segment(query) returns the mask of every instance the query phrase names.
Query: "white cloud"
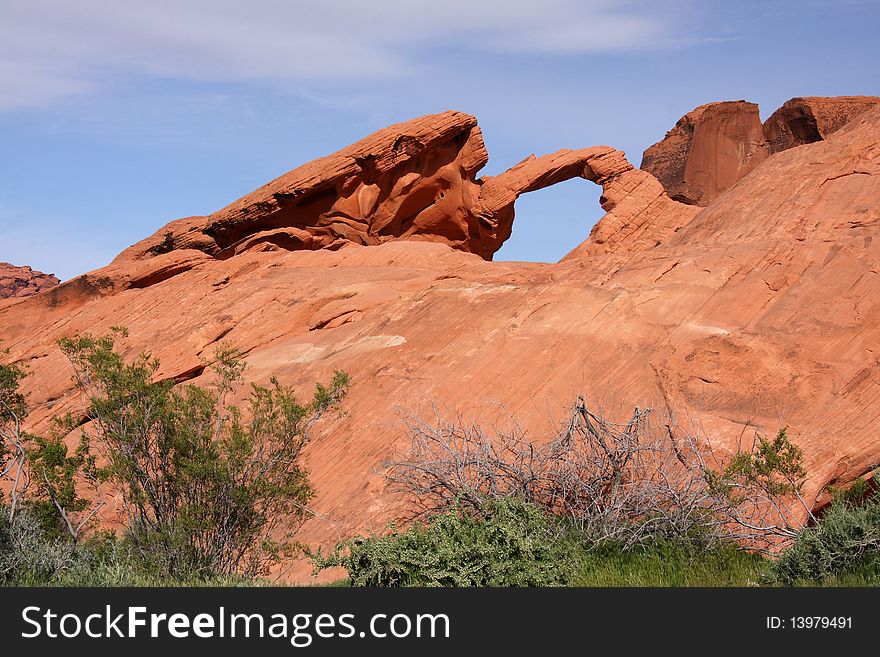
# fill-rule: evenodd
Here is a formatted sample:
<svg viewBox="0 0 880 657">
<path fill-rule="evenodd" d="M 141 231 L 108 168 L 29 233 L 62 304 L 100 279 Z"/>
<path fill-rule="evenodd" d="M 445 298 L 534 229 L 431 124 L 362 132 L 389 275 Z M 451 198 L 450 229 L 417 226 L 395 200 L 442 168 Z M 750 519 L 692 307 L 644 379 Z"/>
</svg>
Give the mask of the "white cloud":
<svg viewBox="0 0 880 657">
<path fill-rule="evenodd" d="M 66 96 L 95 89 L 110 75 L 148 75 L 195 80 L 270 81 L 321 79 L 346 80 L 399 76 L 415 69 L 419 53 L 443 47 L 479 51 L 569 54 L 652 48 L 670 45 L 684 37 L 670 17 L 681 13 L 670 8 L 689 0 L 661 2 L 550 0 L 520 2 L 516 0 L 375 1 L 327 0 L 304 2 L 277 0 L 153 0 L 147 4 L 107 0 L 4 0 L 0 10 L 0 108 L 44 106 Z"/>
<path fill-rule="evenodd" d="M 50 65 L 40 65 L 29 62 L 20 62 L 0 60 L 0 110 L 14 108 L 51 105 L 56 100 L 72 95 L 83 93 L 92 89 L 94 85 L 75 72 Z"/>
</svg>

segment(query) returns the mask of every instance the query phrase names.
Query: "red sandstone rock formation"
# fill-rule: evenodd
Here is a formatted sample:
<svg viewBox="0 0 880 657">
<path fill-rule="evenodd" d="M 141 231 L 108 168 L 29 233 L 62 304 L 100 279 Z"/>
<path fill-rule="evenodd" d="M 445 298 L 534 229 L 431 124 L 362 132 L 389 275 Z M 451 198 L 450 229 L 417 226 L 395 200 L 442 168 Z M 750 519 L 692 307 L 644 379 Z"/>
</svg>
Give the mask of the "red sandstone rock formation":
<svg viewBox="0 0 880 657">
<path fill-rule="evenodd" d="M 788 101 L 771 115 L 763 125 L 764 135 L 771 154 L 797 146 L 822 140 L 868 109 L 880 105 L 880 98 L 872 96 L 843 96 L 839 97 L 811 97 L 795 98 Z"/>
<path fill-rule="evenodd" d="M 741 101 L 729 101 L 703 105 L 683 116 L 661 141 L 648 148 L 644 153 L 640 168 L 654 175 L 673 199 L 686 203 L 702 206 L 710 204 L 715 198 L 762 162 L 768 156 L 757 104 Z"/>
<path fill-rule="evenodd" d="M 845 96 L 841 97 L 808 97 L 790 99 L 761 126 L 757 105 L 743 101 L 711 103 L 698 107 L 681 118 L 665 137 L 644 152 L 641 167 L 658 179 L 669 196 L 678 201 L 705 207 L 771 155 L 793 147 L 822 140 L 868 109 L 880 105 L 880 98 L 871 96 Z"/>
<path fill-rule="evenodd" d="M 222 260 L 247 251 L 280 249 L 293 250 L 335 249 L 349 243 L 371 245 L 402 237 L 441 241 L 460 248 L 469 242 L 492 242 L 491 229 L 459 209 L 473 205 L 473 176 L 488 160 L 476 118 L 463 113 L 451 111 L 387 127 L 340 151 L 298 167 L 208 217 L 192 217 L 175 221 L 121 254 L 115 262 L 149 258 L 175 250 L 194 249 Z"/>
<path fill-rule="evenodd" d="M 58 285 L 61 281 L 52 274 L 47 274 L 34 270 L 29 266 L 18 267 L 8 263 L 0 262 L 0 299 L 13 298 L 23 298 Z"/>
<path fill-rule="evenodd" d="M 52 416 L 79 409 L 69 367 L 55 344 L 59 337 L 85 331 L 102 334 L 118 324 L 129 328 L 128 354 L 148 350 L 162 361 L 161 377 L 209 382 L 204 363 L 221 340 L 248 353 L 247 380 L 264 383 L 271 375 L 308 393 L 316 380 L 327 380 L 335 368 L 350 372 L 354 383 L 343 413 L 322 424 L 305 451 L 316 492 L 315 513 L 298 538 L 312 545 L 332 543 L 360 531 L 382 530 L 400 511 L 400 499 L 385 488 L 381 464 L 407 441 L 397 413 L 435 400 L 468 416 L 484 417 L 501 402 L 538 439 L 548 431 L 547 412 L 561 414 L 577 393 L 622 408 L 647 404 L 669 409 L 710 436 L 717 449 L 731 448 L 740 436 L 756 429 L 772 435 L 782 425 L 804 451 L 809 478 L 804 495 L 819 502 L 826 483 L 843 484 L 865 475 L 880 463 L 876 426 L 880 401 L 880 111 L 866 111 L 825 140 L 773 155 L 705 209 L 673 202 L 649 173 L 633 169 L 613 148 L 601 147 L 529 159 L 494 179 L 470 179 L 485 154 L 471 118 L 453 112 L 401 125 L 423 125 L 422 137 L 445 153 L 438 168 L 392 152 L 401 126 L 383 137 L 391 150 L 374 149 L 380 190 L 396 190 L 401 198 L 364 192 L 369 217 L 415 216 L 370 247 L 300 250 L 239 247 L 268 231 L 291 229 L 283 202 L 326 208 L 351 201 L 350 189 L 371 189 L 360 166 L 332 157 L 322 160 L 351 171 L 340 178 L 310 164 L 313 179 L 336 180 L 320 202 L 310 195 L 274 199 L 278 189 L 306 189 L 275 182 L 209 219 L 184 220 L 124 253 L 113 265 L 41 294 L 0 307 L 0 338 L 16 360 L 28 363 L 29 430 L 45 431 Z M 466 227 L 476 244 L 493 246 L 509 229 L 516 195 L 576 175 L 601 183 L 606 214 L 586 242 L 558 264 L 493 263 L 477 256 L 451 226 Z M 427 221 L 422 202 L 451 181 L 452 214 Z M 312 212 L 315 240 L 339 239 L 328 214 Z M 408 190 L 419 190 L 408 211 L 399 211 Z M 404 228 L 443 226 L 439 235 Z M 367 221 L 360 236 L 383 233 Z M 305 578 L 310 568 L 304 563 L 292 576 Z M 437 119 L 449 128 L 440 139 Z M 113 520 L 113 504 L 101 512 Z"/>
<path fill-rule="evenodd" d="M 612 207 L 631 193 L 629 178 L 643 179 L 621 152 L 605 147 L 561 151 L 541 157 L 532 156 L 499 176 L 476 179 L 476 175 L 489 159 L 475 117 L 459 112 L 449 111 L 390 126 L 334 154 L 309 163 L 291 171 L 208 217 L 191 217 L 172 222 L 147 239 L 124 251 L 112 264 L 126 276 L 134 265 L 139 272 L 124 283 L 136 288 L 172 275 L 201 261 L 204 254 L 222 260 L 250 251 L 337 249 L 347 245 L 374 245 L 397 239 L 432 241 L 477 254 L 489 261 L 510 234 L 514 216 L 513 203 L 519 195 L 579 176 L 607 187 L 604 204 Z"/>
</svg>

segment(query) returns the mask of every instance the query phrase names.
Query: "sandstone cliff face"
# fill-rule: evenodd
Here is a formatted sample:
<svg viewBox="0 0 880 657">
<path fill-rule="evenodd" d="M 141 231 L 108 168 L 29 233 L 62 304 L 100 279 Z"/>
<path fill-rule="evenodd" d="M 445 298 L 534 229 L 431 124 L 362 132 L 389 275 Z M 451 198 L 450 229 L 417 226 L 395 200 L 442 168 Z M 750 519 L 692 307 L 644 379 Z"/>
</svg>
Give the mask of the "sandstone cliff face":
<svg viewBox="0 0 880 657">
<path fill-rule="evenodd" d="M 758 106 L 745 100 L 704 104 L 683 116 L 661 141 L 648 148 L 644 153 L 640 168 L 654 175 L 673 199 L 698 206 L 707 206 L 722 192 L 730 187 L 764 160 L 767 156 Z"/>
<path fill-rule="evenodd" d="M 380 530 L 400 513 L 401 500 L 385 488 L 381 464 L 407 441 L 398 412 L 423 409 L 433 400 L 466 417 L 490 418 L 501 403 L 538 439 L 552 429 L 546 416 L 560 416 L 577 393 L 626 412 L 634 404 L 668 408 L 707 434 L 718 449 L 731 449 L 744 431 L 774 432 L 785 425 L 807 458 L 807 498 L 819 500 L 825 484 L 850 482 L 878 467 L 880 452 L 876 431 L 880 389 L 880 111 L 867 111 L 824 140 L 772 155 L 705 209 L 675 202 L 648 172 L 633 169 L 620 153 L 604 146 L 529 159 L 496 178 L 472 179 L 467 153 L 485 153 L 476 143 L 477 126 L 458 112 L 416 121 L 459 125 L 459 145 L 448 146 L 446 175 L 428 166 L 426 191 L 456 179 L 452 215 L 442 220 L 462 227 L 484 218 L 470 240 L 414 233 L 366 247 L 298 248 L 229 248 L 273 228 L 247 217 L 285 216 L 272 199 L 277 181 L 223 211 L 230 232 L 209 229 L 215 219 L 186 220 L 132 248 L 111 265 L 42 294 L 0 308 L 0 340 L 32 373 L 24 383 L 33 409 L 29 428 L 45 430 L 52 416 L 79 408 L 69 369 L 54 341 L 77 332 L 101 333 L 118 324 L 129 328 L 128 354 L 149 350 L 163 362 L 160 377 L 208 383 L 204 363 L 221 340 L 247 352 L 249 381 L 264 382 L 272 375 L 308 394 L 315 380 L 327 380 L 335 368 L 350 372 L 354 383 L 343 413 L 322 424 L 305 452 L 317 493 L 314 516 L 299 538 L 312 545 L 332 543 L 360 531 Z M 515 196 L 576 175 L 603 185 L 604 216 L 588 240 L 558 264 L 489 262 L 475 245 L 493 245 L 511 229 Z M 404 185 L 383 166 L 382 189 L 422 189 L 422 172 Z M 314 232 L 323 241 L 328 224 L 318 218 Z M 308 576 L 305 563 L 290 573 L 296 579 Z M 341 200 L 325 189 L 327 208 Z M 408 158 L 400 177 L 417 170 Z M 397 207 L 390 195 L 375 206 Z M 113 504 L 101 512 L 112 522 Z"/>
<path fill-rule="evenodd" d="M 26 266 L 19 267 L 6 263 L 0 262 L 0 299 L 13 298 L 22 298 L 36 294 L 41 291 L 52 288 L 60 283 L 59 279 L 52 274 L 45 274 Z"/>
<path fill-rule="evenodd" d="M 666 347 L 651 354 L 658 381 L 675 406 L 697 408 L 718 436 L 753 417 L 765 427 L 788 424 L 796 431 L 808 457 L 811 490 L 818 492 L 820 484 L 850 481 L 879 466 L 880 446 L 875 429 L 880 397 L 880 251 L 876 237 L 880 227 L 880 108 L 862 114 L 826 140 L 775 154 L 696 217 L 648 259 L 619 271 L 610 282 L 635 290 L 662 263 L 663 295 L 639 308 L 640 313 L 654 314 L 656 322 L 668 322 L 672 315 L 688 319 L 670 330 Z"/>
<path fill-rule="evenodd" d="M 763 127 L 765 137 L 771 154 L 797 146 L 823 140 L 869 108 L 880 106 L 880 98 L 872 96 L 843 96 L 830 98 L 822 97 L 811 97 L 795 98 L 788 101 L 768 118 Z"/>
<path fill-rule="evenodd" d="M 669 196 L 680 202 L 705 207 L 771 155 L 798 146 L 822 140 L 870 108 L 880 106 L 880 98 L 871 96 L 842 96 L 838 97 L 807 97 L 791 99 L 772 114 L 762 127 L 757 104 L 741 101 L 720 102 L 703 105 L 683 116 L 661 141 L 644 151 L 641 168 L 658 179 Z"/>
</svg>

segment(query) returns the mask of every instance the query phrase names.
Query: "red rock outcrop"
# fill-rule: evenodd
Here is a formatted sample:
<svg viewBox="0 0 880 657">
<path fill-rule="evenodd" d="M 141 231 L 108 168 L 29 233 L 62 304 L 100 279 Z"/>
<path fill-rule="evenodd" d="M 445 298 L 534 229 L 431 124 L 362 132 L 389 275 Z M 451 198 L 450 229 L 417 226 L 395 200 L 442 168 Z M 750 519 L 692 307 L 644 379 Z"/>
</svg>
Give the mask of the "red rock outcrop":
<svg viewBox="0 0 880 657">
<path fill-rule="evenodd" d="M 563 261 L 589 256 L 604 255 L 603 264 L 609 270 L 627 260 L 635 253 L 652 249 L 667 241 L 693 219 L 701 211 L 698 207 L 680 203 L 669 198 L 659 181 L 647 172 L 634 168 L 626 162 L 630 168 L 620 174 L 597 180 L 604 181 L 600 204 L 606 212 L 601 221 L 595 224 L 588 239 L 564 257 Z"/>
<path fill-rule="evenodd" d="M 642 178 L 620 152 L 608 147 L 561 151 L 541 157 L 532 156 L 497 177 L 475 178 L 489 158 L 475 117 L 460 112 L 450 111 L 390 126 L 334 154 L 298 167 L 208 217 L 191 217 L 174 221 L 118 256 L 106 274 L 116 281 L 115 271 L 126 277 L 134 262 L 155 262 L 138 266 L 138 274 L 123 285 L 140 286 L 149 281 L 158 281 L 201 260 L 201 253 L 222 260 L 250 251 L 337 249 L 347 245 L 374 245 L 397 239 L 432 241 L 477 254 L 488 261 L 510 235 L 514 214 L 514 202 L 519 195 L 579 176 L 608 188 L 605 195 L 610 208 L 631 193 L 630 177 Z"/>
<path fill-rule="evenodd" d="M 335 249 L 349 243 L 373 245 L 401 237 L 445 242 L 460 249 L 466 242 L 492 242 L 492 234 L 472 216 L 461 212 L 461 208 L 473 206 L 476 189 L 469 184 L 488 159 L 476 118 L 463 113 L 450 111 L 387 127 L 336 153 L 305 164 L 285 174 L 208 217 L 190 217 L 170 223 L 149 238 L 124 251 L 114 262 L 145 259 L 175 250 L 198 250 L 221 260 L 251 250 Z"/>
<path fill-rule="evenodd" d="M 298 537 L 309 545 L 329 544 L 359 532 L 382 529 L 401 512 L 401 499 L 385 488 L 382 463 L 407 441 L 398 414 L 434 400 L 466 417 L 487 417 L 501 403 L 537 439 L 550 430 L 547 415 L 560 415 L 579 392 L 625 412 L 631 404 L 666 407 L 710 436 L 717 449 L 731 448 L 745 431 L 772 433 L 784 425 L 804 452 L 808 474 L 805 496 L 820 503 L 825 484 L 851 482 L 878 467 L 880 454 L 876 429 L 880 414 L 880 111 L 866 111 L 825 140 L 777 153 L 705 209 L 675 203 L 647 172 L 632 169 L 617 151 L 603 147 L 530 159 L 493 179 L 473 180 L 479 191 L 468 213 L 448 220 L 464 224 L 479 215 L 496 224 L 475 235 L 486 244 L 509 228 L 508 208 L 517 194 L 576 175 L 601 183 L 608 211 L 585 243 L 558 264 L 491 262 L 446 239 L 380 240 L 376 246 L 312 250 L 233 249 L 203 231 L 204 220 L 172 233 L 169 251 L 150 256 L 141 245 L 111 266 L 39 295 L 0 308 L 0 340 L 31 372 L 24 384 L 32 410 L 28 428 L 42 432 L 52 416 L 79 409 L 69 367 L 54 342 L 60 337 L 86 331 L 102 333 L 117 325 L 129 327 L 128 354 L 148 350 L 162 361 L 161 377 L 210 382 L 204 363 L 221 340 L 248 353 L 247 381 L 265 382 L 271 375 L 308 393 L 316 380 L 327 380 L 335 368 L 349 372 L 354 383 L 343 413 L 320 425 L 305 453 L 317 494 L 314 515 Z M 309 576 L 307 563 L 289 572 L 295 580 Z M 115 510 L 111 503 L 101 513 L 111 522 Z"/>
<path fill-rule="evenodd" d="M 683 116 L 661 141 L 654 144 L 644 152 L 640 168 L 658 179 L 669 196 L 680 202 L 705 207 L 754 169 L 770 155 L 798 146 L 822 140 L 868 109 L 880 105 L 880 98 L 872 96 L 843 96 L 839 97 L 806 97 L 790 99 L 761 125 L 758 106 L 744 101 L 719 102 L 703 105 Z"/>
<path fill-rule="evenodd" d="M 33 295 L 56 286 L 61 282 L 54 274 L 45 274 L 26 266 L 19 267 L 0 261 L 0 299 L 13 298 L 21 298 Z"/>
<path fill-rule="evenodd" d="M 823 140 L 869 108 L 880 106 L 880 97 L 870 96 L 841 96 L 839 97 L 806 97 L 790 99 L 772 114 L 764 124 L 763 131 L 771 154 L 797 146 Z"/>
<path fill-rule="evenodd" d="M 722 192 L 730 187 L 764 160 L 768 155 L 757 105 L 741 100 L 705 104 L 682 116 L 662 140 L 645 150 L 640 168 L 650 173 L 660 181 L 670 197 L 681 202 L 706 207 Z"/>
</svg>

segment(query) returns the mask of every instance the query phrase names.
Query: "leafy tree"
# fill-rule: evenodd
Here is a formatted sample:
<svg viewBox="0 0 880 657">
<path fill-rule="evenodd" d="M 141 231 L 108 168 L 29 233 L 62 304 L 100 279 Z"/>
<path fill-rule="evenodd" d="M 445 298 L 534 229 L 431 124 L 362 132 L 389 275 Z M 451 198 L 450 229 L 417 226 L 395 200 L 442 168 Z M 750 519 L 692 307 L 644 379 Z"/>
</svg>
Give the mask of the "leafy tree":
<svg viewBox="0 0 880 657">
<path fill-rule="evenodd" d="M 212 368 L 218 380 L 213 389 L 195 385 L 175 386 L 173 381 L 154 381 L 160 362 L 146 353 L 127 363 L 116 349 L 116 341 L 127 333 L 116 328 L 109 336 L 82 335 L 61 340 L 60 345 L 73 366 L 77 385 L 87 396 L 86 418 L 81 445 L 96 449 L 102 467 L 94 469 L 96 478 L 121 491 L 128 520 L 128 537 L 145 560 L 152 562 L 159 571 L 172 576 L 258 575 L 293 549 L 292 534 L 309 515 L 307 504 L 314 494 L 299 458 L 313 424 L 344 397 L 350 379 L 339 371 L 328 386 L 318 385 L 310 403 L 299 403 L 292 389 L 273 378 L 269 386 L 253 385 L 244 410 L 228 402 L 231 392 L 241 380 L 245 365 L 241 352 L 227 347 L 217 350 Z"/>
</svg>

